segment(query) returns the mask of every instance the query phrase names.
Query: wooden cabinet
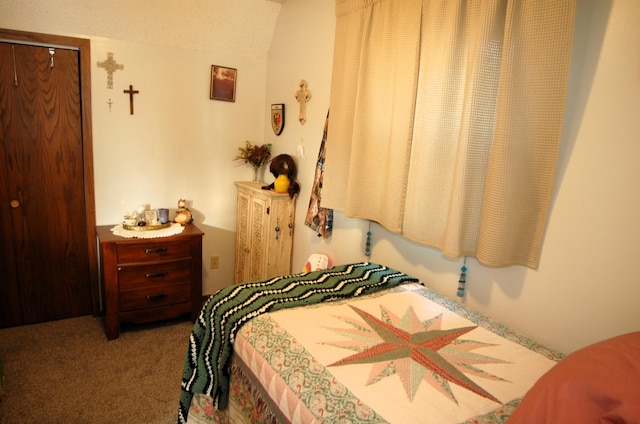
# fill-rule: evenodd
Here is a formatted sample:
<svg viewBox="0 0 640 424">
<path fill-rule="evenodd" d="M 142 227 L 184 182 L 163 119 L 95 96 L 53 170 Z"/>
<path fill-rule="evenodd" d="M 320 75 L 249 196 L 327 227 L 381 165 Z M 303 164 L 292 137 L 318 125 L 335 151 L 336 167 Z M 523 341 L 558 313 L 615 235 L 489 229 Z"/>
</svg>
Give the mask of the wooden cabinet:
<svg viewBox="0 0 640 424">
<path fill-rule="evenodd" d="M 292 200 L 288 194 L 280 194 L 270 190 L 261 190 L 261 184 L 246 182 L 235 182 L 238 188 L 237 203 L 237 228 L 235 270 L 235 284 L 239 283 L 291 273 L 291 263 L 293 243 L 295 211 L 295 196 Z"/>
<path fill-rule="evenodd" d="M 191 320 L 195 322 L 202 306 L 202 233 L 194 224 L 188 224 L 180 235 L 167 237 L 146 239 L 136 238 L 123 238 L 112 234 L 110 230 L 113 226 L 98 226 L 97 231 L 100 254 L 101 288 L 105 313 L 105 330 L 108 339 L 116 339 L 119 335 L 121 322 L 141 323 L 171 318 L 190 313 Z"/>
</svg>

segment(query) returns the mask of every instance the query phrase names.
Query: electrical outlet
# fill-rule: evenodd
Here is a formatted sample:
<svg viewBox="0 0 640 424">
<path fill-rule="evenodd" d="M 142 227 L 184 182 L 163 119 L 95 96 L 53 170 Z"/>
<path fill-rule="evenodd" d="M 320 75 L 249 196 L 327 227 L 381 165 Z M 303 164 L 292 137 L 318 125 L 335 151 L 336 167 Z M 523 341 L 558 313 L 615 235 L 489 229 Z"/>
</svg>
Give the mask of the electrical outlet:
<svg viewBox="0 0 640 424">
<path fill-rule="evenodd" d="M 210 256 L 210 269 L 218 269 L 219 267 L 219 256 L 215 255 L 211 255 L 213 256 Z"/>
</svg>

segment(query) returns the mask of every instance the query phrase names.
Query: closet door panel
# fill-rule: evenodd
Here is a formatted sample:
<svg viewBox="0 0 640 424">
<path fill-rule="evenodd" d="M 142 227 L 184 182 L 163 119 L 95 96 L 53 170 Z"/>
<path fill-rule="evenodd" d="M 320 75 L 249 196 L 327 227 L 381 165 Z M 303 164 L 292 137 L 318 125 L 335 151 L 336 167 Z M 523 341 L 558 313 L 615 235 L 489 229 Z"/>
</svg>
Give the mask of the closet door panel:
<svg viewBox="0 0 640 424">
<path fill-rule="evenodd" d="M 78 52 L 68 49 L 1 43 L 0 104 L 2 126 L 0 142 L 3 171 L 2 210 L 3 252 L 2 269 L 7 269 L 11 277 L 0 288 L 11 295 L 0 306 L 12 310 L 11 317 L 2 317 L 1 326 L 33 323 L 82 315 L 91 313 L 91 295 L 88 252 L 86 247 L 87 229 L 85 209 L 82 130 Z M 20 308 L 20 322 L 13 316 Z"/>
</svg>

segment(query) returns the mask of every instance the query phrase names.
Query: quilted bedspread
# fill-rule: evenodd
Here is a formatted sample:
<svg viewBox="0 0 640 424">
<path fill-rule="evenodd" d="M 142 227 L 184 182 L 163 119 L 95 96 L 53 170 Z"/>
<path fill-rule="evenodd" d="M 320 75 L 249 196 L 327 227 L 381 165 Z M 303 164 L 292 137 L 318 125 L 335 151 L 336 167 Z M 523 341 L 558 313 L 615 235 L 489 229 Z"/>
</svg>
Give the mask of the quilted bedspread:
<svg viewBox="0 0 640 424">
<path fill-rule="evenodd" d="M 530 387 L 563 356 L 545 348 L 478 313 L 469 310 L 459 303 L 447 299 L 418 284 L 410 283 L 359 298 L 273 312 L 252 319 L 239 330 L 234 347 L 235 359 L 259 391 L 278 421 L 297 423 L 424 423 L 504 423 Z M 227 422 L 205 417 L 207 408 L 201 408 L 202 416 L 194 417 L 194 422 Z"/>
<path fill-rule="evenodd" d="M 232 350 L 237 332 L 246 322 L 268 312 L 340 299 L 353 298 L 375 292 L 404 283 L 418 280 L 405 274 L 381 265 L 365 262 L 333 267 L 328 270 L 285 276 L 228 287 L 211 296 L 205 305 L 195 325 L 190 339 L 183 372 L 182 387 L 178 422 L 185 422 L 193 395 L 199 393 L 211 396 L 216 407 L 226 409 L 229 396 L 229 381 Z"/>
</svg>

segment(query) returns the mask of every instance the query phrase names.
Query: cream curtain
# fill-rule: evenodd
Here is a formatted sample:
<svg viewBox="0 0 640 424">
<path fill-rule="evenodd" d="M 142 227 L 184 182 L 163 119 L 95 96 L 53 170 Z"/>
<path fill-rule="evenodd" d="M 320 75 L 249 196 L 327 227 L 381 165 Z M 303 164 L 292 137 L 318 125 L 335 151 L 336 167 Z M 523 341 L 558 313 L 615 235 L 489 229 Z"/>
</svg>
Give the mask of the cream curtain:
<svg viewBox="0 0 640 424">
<path fill-rule="evenodd" d="M 336 0 L 336 36 L 330 106 L 332 119 L 327 138 L 323 201 L 325 207 L 344 211 L 346 216 L 372 220 L 415 241 L 441 249 L 449 257 L 471 256 L 490 266 L 522 265 L 537 268 L 554 178 L 567 90 L 576 0 Z"/>
</svg>

